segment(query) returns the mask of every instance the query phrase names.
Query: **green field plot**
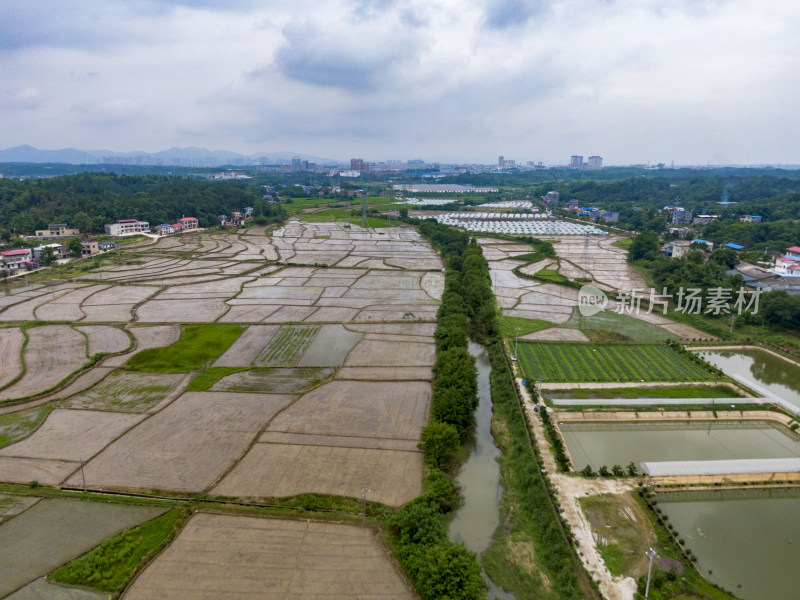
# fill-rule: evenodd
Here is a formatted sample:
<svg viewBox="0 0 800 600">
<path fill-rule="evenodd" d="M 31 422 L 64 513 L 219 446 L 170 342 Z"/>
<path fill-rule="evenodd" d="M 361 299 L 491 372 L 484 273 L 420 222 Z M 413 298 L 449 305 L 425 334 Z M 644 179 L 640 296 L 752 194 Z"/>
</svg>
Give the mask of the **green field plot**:
<svg viewBox="0 0 800 600">
<path fill-rule="evenodd" d="M 333 208 L 311 213 L 302 213 L 295 216 L 300 220 L 306 222 L 344 222 L 346 219 L 345 209 L 341 208 Z M 371 216 L 367 218 L 367 226 L 376 228 L 396 226 L 397 222 L 390 221 L 386 219 Z M 361 221 L 361 207 L 354 204 L 350 212 L 349 223 L 356 225 L 360 225 Z"/>
<path fill-rule="evenodd" d="M 529 343 L 519 344 L 519 357 L 525 375 L 539 381 L 613 382 L 618 381 L 705 381 L 714 379 L 713 374 L 667 347 L 660 345 L 613 345 L 551 344 Z"/>
<path fill-rule="evenodd" d="M 294 367 L 307 349 L 321 328 L 317 325 L 283 325 L 257 357 L 253 364 L 260 366 Z"/>
<path fill-rule="evenodd" d="M 155 348 L 143 350 L 131 358 L 125 366 L 130 370 L 153 371 L 171 373 L 187 372 L 203 367 L 225 352 L 245 330 L 242 326 L 231 324 L 202 324 L 200 325 L 183 325 L 180 340 L 165 348 Z"/>
</svg>

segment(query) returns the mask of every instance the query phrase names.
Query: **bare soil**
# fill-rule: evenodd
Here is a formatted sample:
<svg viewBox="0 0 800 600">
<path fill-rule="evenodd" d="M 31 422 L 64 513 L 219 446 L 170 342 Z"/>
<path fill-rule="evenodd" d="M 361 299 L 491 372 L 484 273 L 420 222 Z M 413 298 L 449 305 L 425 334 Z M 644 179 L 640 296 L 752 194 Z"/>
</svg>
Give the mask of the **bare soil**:
<svg viewBox="0 0 800 600">
<path fill-rule="evenodd" d="M 142 415 L 85 410 L 54 409 L 42 425 L 32 434 L 23 440 L 0 449 L 0 462 L 6 457 L 19 457 L 76 461 L 85 460 L 97 453 L 111 441 L 144 419 Z"/>
<path fill-rule="evenodd" d="M 207 392 L 187 392 L 171 404 L 119 438 L 84 467 L 87 486 L 97 488 L 160 489 L 186 491 L 203 491 L 222 475 L 247 448 L 258 433 L 274 415 L 292 401 L 293 396 Z M 80 485 L 80 474 L 69 479 L 69 485 Z"/>
<path fill-rule="evenodd" d="M 78 330 L 84 333 L 88 336 L 89 344 L 88 355 L 92 356 L 97 353 L 115 353 L 125 351 L 131 344 L 131 340 L 125 332 L 118 328 L 109 326 L 100 325 L 78 326 Z"/>
<path fill-rule="evenodd" d="M 24 336 L 22 332 L 19 328 L 4 328 L 0 330 L 0 387 L 6 385 L 21 373 L 22 369 L 21 352 L 22 346 L 24 342 Z"/>
<path fill-rule="evenodd" d="M 26 373 L 17 383 L 0 392 L 0 399 L 21 398 L 41 392 L 52 387 L 88 362 L 86 351 L 86 340 L 82 334 L 66 325 L 47 325 L 28 329 L 29 341 L 25 350 Z"/>
<path fill-rule="evenodd" d="M 123 598 L 127 600 L 151 599 L 157 597 L 175 600 L 202 598 L 206 600 L 228 600 L 232 598 L 258 597 L 267 600 L 318 600 L 322 598 L 337 600 L 380 598 L 384 600 L 413 600 L 415 596 L 398 574 L 380 541 L 371 530 L 351 525 L 310 521 L 270 519 L 243 516 L 202 514 L 193 516 L 176 539 L 135 581 Z"/>
</svg>

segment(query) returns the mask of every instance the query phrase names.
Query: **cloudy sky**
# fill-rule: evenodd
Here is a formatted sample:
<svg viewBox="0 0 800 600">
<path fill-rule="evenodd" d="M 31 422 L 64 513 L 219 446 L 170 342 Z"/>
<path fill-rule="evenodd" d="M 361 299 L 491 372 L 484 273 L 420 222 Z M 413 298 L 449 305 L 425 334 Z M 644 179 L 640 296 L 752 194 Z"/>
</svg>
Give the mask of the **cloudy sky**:
<svg viewBox="0 0 800 600">
<path fill-rule="evenodd" d="M 792 0 L 278 0 L 3 0 L 0 4 L 0 149 L 24 143 L 47 149 L 64 148 L 158 151 L 173 146 L 197 146 L 245 153 L 287 151 L 335 158 L 457 160 L 494 163 L 500 153 L 515 160 L 563 164 L 574 154 L 603 156 L 606 164 L 673 161 L 677 164 L 800 163 L 800 2 Z"/>
</svg>

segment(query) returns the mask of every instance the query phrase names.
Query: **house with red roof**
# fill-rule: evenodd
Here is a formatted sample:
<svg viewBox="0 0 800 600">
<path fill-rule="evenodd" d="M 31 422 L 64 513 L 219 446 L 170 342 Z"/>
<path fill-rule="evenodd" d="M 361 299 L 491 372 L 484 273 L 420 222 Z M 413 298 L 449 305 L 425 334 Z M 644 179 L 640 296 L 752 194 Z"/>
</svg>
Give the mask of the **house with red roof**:
<svg viewBox="0 0 800 600">
<path fill-rule="evenodd" d="M 9 272 L 16 271 L 25 266 L 26 263 L 32 262 L 32 254 L 30 248 L 19 248 L 0 252 L 0 267 Z"/>
<path fill-rule="evenodd" d="M 199 220 L 194 217 L 183 217 L 177 221 L 181 224 L 182 230 L 199 229 Z"/>
</svg>

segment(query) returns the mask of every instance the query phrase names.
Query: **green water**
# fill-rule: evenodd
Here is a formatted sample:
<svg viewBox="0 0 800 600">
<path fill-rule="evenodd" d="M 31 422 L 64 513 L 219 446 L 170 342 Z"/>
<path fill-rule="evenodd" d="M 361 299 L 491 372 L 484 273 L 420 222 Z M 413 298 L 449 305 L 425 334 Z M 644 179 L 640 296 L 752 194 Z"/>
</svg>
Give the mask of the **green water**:
<svg viewBox="0 0 800 600">
<path fill-rule="evenodd" d="M 691 460 L 714 460 L 800 457 L 800 436 L 782 426 L 768 422 L 738 422 L 728 421 L 688 422 L 631 423 L 561 423 L 560 427 L 571 456 L 575 470 L 581 470 L 589 463 L 595 471 L 602 465 L 608 466 L 619 465 L 624 467 L 630 462 Z"/>
<path fill-rule="evenodd" d="M 800 598 L 800 490 L 753 490 L 663 493 L 657 496 L 660 507 L 697 557 L 703 574 L 711 581 L 747 600 L 782 600 Z"/>
<path fill-rule="evenodd" d="M 721 351 L 703 351 L 697 352 L 702 358 L 721 369 L 725 373 L 731 376 L 735 374 L 742 376 L 755 382 L 778 396 L 800 408 L 800 367 L 762 350 L 753 349 L 751 350 Z"/>
</svg>

